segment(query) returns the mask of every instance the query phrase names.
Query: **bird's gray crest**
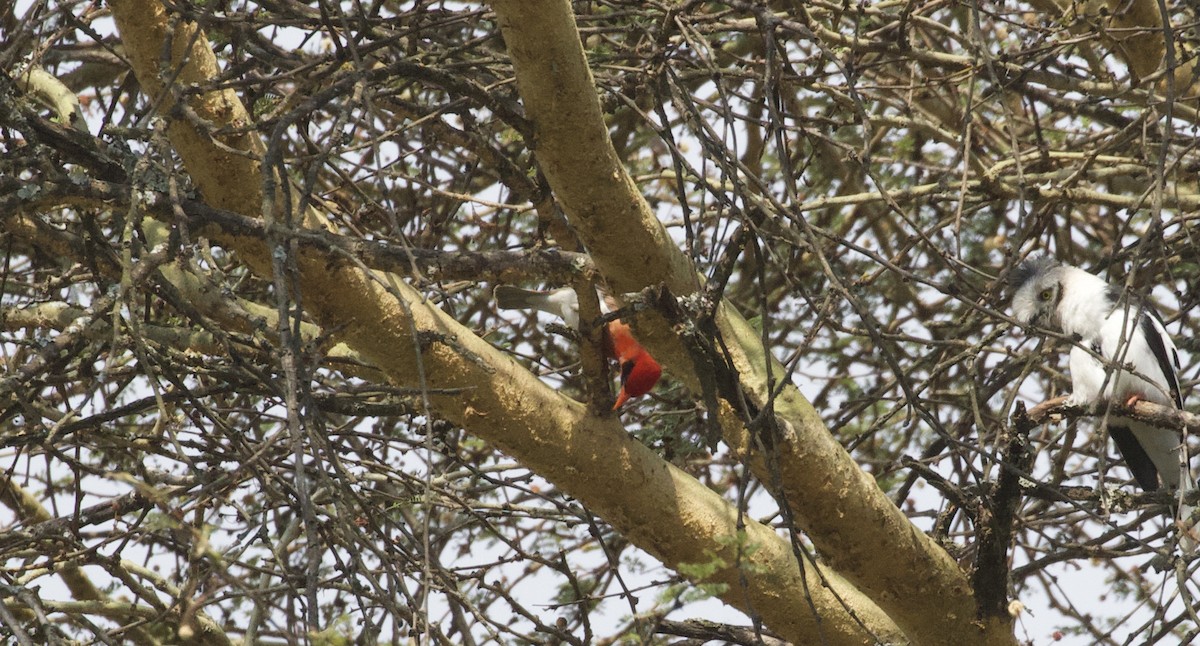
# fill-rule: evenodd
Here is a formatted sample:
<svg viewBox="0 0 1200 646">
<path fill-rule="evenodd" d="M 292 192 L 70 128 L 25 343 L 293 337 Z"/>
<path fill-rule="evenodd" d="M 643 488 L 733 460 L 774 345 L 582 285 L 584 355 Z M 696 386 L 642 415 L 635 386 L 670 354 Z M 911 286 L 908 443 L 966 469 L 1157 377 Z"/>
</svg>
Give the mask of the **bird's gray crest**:
<svg viewBox="0 0 1200 646">
<path fill-rule="evenodd" d="M 1019 264 L 1010 275 L 1009 282 L 1014 290 L 1019 290 L 1036 277 L 1044 274 L 1061 263 L 1047 255 L 1038 254 L 1030 257 Z"/>
</svg>

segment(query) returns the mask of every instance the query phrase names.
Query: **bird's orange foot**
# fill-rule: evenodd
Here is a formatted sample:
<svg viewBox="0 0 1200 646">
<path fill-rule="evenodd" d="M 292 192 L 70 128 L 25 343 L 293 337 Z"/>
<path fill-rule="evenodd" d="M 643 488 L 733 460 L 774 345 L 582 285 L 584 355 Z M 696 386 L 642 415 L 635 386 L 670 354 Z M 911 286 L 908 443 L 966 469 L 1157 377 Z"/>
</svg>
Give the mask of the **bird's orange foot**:
<svg viewBox="0 0 1200 646">
<path fill-rule="evenodd" d="M 1126 402 L 1126 407 L 1132 408 L 1142 399 L 1140 395 L 1134 394 L 1129 397 Z"/>
</svg>

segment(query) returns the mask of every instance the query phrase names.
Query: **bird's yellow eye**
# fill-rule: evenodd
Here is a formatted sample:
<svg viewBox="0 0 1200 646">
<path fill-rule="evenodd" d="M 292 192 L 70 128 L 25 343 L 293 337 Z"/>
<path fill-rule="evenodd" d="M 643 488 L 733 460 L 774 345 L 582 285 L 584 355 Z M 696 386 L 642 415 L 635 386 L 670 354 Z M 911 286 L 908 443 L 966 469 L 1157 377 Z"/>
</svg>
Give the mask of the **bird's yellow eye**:
<svg viewBox="0 0 1200 646">
<path fill-rule="evenodd" d="M 1052 291 L 1049 289 L 1045 289 L 1040 292 L 1038 296 L 1039 300 L 1044 301 L 1049 301 L 1052 296 Z"/>
</svg>

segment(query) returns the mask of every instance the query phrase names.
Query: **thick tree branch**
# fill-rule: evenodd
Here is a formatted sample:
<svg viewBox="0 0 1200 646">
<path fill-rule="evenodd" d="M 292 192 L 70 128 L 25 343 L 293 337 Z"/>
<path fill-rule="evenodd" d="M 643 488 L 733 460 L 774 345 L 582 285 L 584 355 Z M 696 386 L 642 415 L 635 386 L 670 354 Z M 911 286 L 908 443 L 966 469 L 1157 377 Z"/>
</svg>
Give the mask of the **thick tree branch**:
<svg viewBox="0 0 1200 646">
<path fill-rule="evenodd" d="M 1008 612 L 1008 593 L 1010 586 L 1009 548 L 1012 544 L 1019 510 L 1023 497 L 1022 481 L 1030 471 L 1035 455 L 1029 446 L 1028 428 L 1014 422 L 1005 427 L 1003 436 L 1004 448 L 997 485 L 988 495 L 981 496 L 980 509 L 975 518 L 978 533 L 976 567 L 972 579 L 972 585 L 977 596 L 980 613 L 993 616 L 1006 616 Z"/>
<path fill-rule="evenodd" d="M 724 423 L 726 442 L 758 465 L 759 478 L 782 494 L 800 524 L 829 563 L 878 603 L 915 643 L 1013 643 L 1010 621 L 996 617 L 975 624 L 976 604 L 966 576 L 947 553 L 908 521 L 829 433 L 822 420 L 795 387 L 776 383 L 787 371 L 763 348 L 759 334 L 730 306 L 721 305 L 715 317 L 748 398 L 758 410 L 774 410 L 777 434 L 769 439 L 770 452 L 740 423 Z M 539 162 L 565 211 L 608 283 L 622 293 L 661 283 L 682 297 L 700 288 L 695 270 L 652 213 L 612 147 L 569 3 L 558 0 L 527 2 L 500 0 L 494 3 L 516 73 L 523 102 L 537 134 Z M 637 329 L 658 359 L 694 392 L 701 392 L 685 349 L 660 316 L 640 316 Z"/>
<path fill-rule="evenodd" d="M 1034 0 L 1031 4 L 1073 26 L 1073 31 L 1094 30 L 1101 38 L 1101 42 L 1127 65 L 1133 74 L 1135 82 L 1154 77 L 1157 81 L 1161 93 L 1167 90 L 1166 74 L 1171 76 L 1173 98 L 1194 97 L 1194 79 L 1195 59 L 1179 48 L 1182 40 L 1170 43 L 1172 49 L 1168 50 L 1163 12 L 1158 0 L 1090 0 L 1083 2 L 1068 0 Z M 1173 69 L 1163 70 L 1167 63 Z"/>
</svg>

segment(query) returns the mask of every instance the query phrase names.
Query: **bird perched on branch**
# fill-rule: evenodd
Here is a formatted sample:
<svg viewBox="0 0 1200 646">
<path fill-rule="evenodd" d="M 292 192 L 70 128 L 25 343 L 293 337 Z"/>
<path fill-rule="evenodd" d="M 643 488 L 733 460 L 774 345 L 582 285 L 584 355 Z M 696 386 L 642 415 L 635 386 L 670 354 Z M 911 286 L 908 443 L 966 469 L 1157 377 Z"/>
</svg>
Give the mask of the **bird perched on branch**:
<svg viewBox="0 0 1200 646">
<path fill-rule="evenodd" d="M 1012 305 L 1016 318 L 1023 324 L 1057 329 L 1076 340 L 1069 359 L 1072 387 L 1068 405 L 1090 405 L 1107 400 L 1129 406 L 1143 400 L 1182 410 L 1183 398 L 1176 373 L 1181 368 L 1176 348 L 1151 304 L 1123 294 L 1096 275 L 1041 255 L 1022 262 L 1010 279 L 1015 288 Z M 1156 491 L 1161 485 L 1186 491 L 1193 487 L 1190 470 L 1181 457 L 1182 438 L 1178 432 L 1114 414 L 1108 418 L 1107 430 L 1138 484 L 1146 491 Z"/>
<path fill-rule="evenodd" d="M 617 362 L 620 370 L 621 387 L 612 410 L 616 410 L 628 400 L 648 393 L 661 377 L 661 367 L 654 359 L 635 339 L 629 326 L 619 320 L 612 320 L 604 328 L 604 350 L 607 357 Z M 535 309 L 558 316 L 571 328 L 581 330 L 578 299 L 574 289 L 567 287 L 545 291 L 529 290 L 502 285 L 495 288 L 494 293 L 498 307 L 502 309 Z M 605 313 L 612 311 L 601 297 L 601 308 Z"/>
</svg>

